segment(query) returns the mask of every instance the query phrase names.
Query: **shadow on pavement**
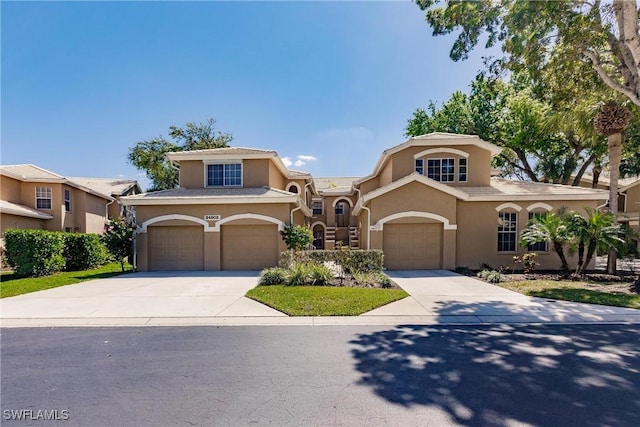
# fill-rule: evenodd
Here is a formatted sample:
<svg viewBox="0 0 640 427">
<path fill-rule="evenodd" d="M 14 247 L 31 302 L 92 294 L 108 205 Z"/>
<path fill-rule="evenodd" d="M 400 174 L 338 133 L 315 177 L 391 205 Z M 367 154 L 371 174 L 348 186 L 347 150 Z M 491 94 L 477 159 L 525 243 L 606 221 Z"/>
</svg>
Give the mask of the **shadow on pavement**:
<svg viewBox="0 0 640 427">
<path fill-rule="evenodd" d="M 390 402 L 407 407 L 418 405 L 436 406 L 447 412 L 456 424 L 473 426 L 504 426 L 525 423 L 532 425 L 570 425 L 591 426 L 614 425 L 637 425 L 640 409 L 640 329 L 636 326 L 607 326 L 603 325 L 581 326 L 425 326 L 403 325 L 392 329 L 358 335 L 350 342 L 356 369 L 361 373 L 360 385 L 369 387 L 379 396 Z"/>
</svg>

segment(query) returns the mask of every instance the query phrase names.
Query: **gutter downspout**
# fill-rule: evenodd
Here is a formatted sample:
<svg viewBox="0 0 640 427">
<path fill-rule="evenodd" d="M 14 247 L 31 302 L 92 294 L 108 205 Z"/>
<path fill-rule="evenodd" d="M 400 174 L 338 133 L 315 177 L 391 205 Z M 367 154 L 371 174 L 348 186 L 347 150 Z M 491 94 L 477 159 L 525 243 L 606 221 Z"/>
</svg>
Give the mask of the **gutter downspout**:
<svg viewBox="0 0 640 427">
<path fill-rule="evenodd" d="M 293 227 L 293 224 L 294 212 L 301 209 L 302 207 L 301 201 L 299 197 L 296 202 L 297 207 L 291 210 L 290 215 L 290 223 Z"/>
<path fill-rule="evenodd" d="M 361 205 L 363 209 L 367 211 L 367 250 L 370 250 L 370 242 L 371 232 L 370 228 L 371 224 L 371 213 L 370 208 L 366 207 L 363 202 Z M 360 189 L 354 188 L 358 193 L 358 200 L 361 200 L 361 193 Z"/>
</svg>

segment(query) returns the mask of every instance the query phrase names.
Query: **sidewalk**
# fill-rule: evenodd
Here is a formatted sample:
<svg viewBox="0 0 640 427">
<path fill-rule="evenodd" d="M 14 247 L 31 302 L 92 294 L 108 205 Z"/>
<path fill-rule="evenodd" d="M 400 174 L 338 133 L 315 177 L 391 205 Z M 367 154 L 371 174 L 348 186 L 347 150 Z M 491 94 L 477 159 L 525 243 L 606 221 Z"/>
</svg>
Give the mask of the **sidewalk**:
<svg viewBox="0 0 640 427">
<path fill-rule="evenodd" d="M 569 324 L 624 323 L 640 324 L 640 310 L 551 300 L 529 297 L 468 277 L 442 270 L 438 271 L 399 271 L 388 273 L 411 296 L 356 317 L 291 317 L 245 297 L 246 291 L 257 285 L 257 272 L 195 272 L 136 273 L 72 285 L 0 300 L 1 327 L 124 326 L 181 326 L 204 325 L 230 326 L 253 325 L 386 325 L 390 326 L 403 324 L 426 325 L 442 324 L 450 325 L 509 324 Z"/>
</svg>

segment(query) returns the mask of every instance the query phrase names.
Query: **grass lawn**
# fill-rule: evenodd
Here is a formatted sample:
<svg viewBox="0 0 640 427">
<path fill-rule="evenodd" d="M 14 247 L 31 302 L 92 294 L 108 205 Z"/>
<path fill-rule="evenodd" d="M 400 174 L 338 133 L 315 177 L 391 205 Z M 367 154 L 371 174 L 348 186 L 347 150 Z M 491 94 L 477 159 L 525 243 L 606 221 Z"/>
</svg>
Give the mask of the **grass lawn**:
<svg viewBox="0 0 640 427">
<path fill-rule="evenodd" d="M 391 289 L 321 286 L 294 286 L 275 285 L 271 286 L 259 286 L 249 291 L 246 296 L 291 316 L 356 316 L 394 301 L 407 297 L 408 295 L 405 291 L 398 289 Z"/>
<path fill-rule="evenodd" d="M 614 287 L 620 286 L 617 284 L 613 284 L 609 285 L 601 283 L 593 284 L 577 281 L 533 280 L 527 280 L 523 281 L 508 281 L 497 284 L 500 286 L 529 296 L 585 303 L 606 305 L 640 309 L 640 295 L 607 290 L 607 286 Z"/>
<path fill-rule="evenodd" d="M 38 291 L 100 278 L 106 278 L 122 274 L 120 263 L 110 263 L 99 268 L 91 270 L 55 273 L 54 275 L 41 277 L 19 278 L 12 273 L 5 273 L 0 275 L 0 298 L 9 297 Z M 126 266 L 125 267 L 129 273 L 131 271 L 130 267 Z"/>
</svg>

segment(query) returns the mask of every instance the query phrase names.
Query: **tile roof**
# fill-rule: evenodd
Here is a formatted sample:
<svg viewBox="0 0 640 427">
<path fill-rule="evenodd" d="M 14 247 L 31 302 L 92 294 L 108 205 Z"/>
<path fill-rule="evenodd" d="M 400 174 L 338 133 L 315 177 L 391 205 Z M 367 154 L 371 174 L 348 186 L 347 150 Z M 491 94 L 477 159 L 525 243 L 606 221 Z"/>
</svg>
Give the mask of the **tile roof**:
<svg viewBox="0 0 640 427">
<path fill-rule="evenodd" d="M 273 150 L 260 149 L 245 147 L 224 147 L 220 148 L 207 149 L 171 152 L 166 154 L 176 155 L 199 154 L 228 154 L 235 155 L 248 154 L 252 154 L 261 153 L 259 154 L 271 153 L 275 154 L 277 152 Z"/>
<path fill-rule="evenodd" d="M 110 178 L 100 178 L 78 177 L 67 177 L 68 180 L 77 184 L 91 189 L 102 194 L 113 196 L 118 196 L 122 195 L 132 187 L 138 184 L 136 180 L 130 180 Z"/>
<path fill-rule="evenodd" d="M 313 179 L 314 184 L 317 190 L 324 192 L 336 190 L 341 191 L 347 191 L 351 189 L 352 185 L 355 180 L 359 179 L 359 177 L 318 177 Z"/>
<path fill-rule="evenodd" d="M 489 186 L 456 187 L 461 190 L 470 195 L 470 200 L 477 199 L 506 199 L 515 197 L 523 199 L 539 199 L 543 201 L 551 198 L 555 199 L 562 198 L 578 199 L 582 197 L 589 199 L 601 199 L 606 200 L 608 197 L 608 192 L 604 190 L 586 188 L 582 187 L 522 181 L 517 181 L 500 178 L 492 177 Z"/>
<path fill-rule="evenodd" d="M 51 219 L 54 217 L 52 215 L 23 205 L 17 204 L 3 200 L 0 200 L 0 213 L 2 213 L 20 216 L 43 219 Z"/>
<path fill-rule="evenodd" d="M 4 172 L 24 180 L 34 180 L 38 179 L 55 180 L 62 180 L 64 177 L 34 165 L 30 164 L 22 164 L 20 165 L 4 165 L 0 166 L 0 172 Z"/>
</svg>

